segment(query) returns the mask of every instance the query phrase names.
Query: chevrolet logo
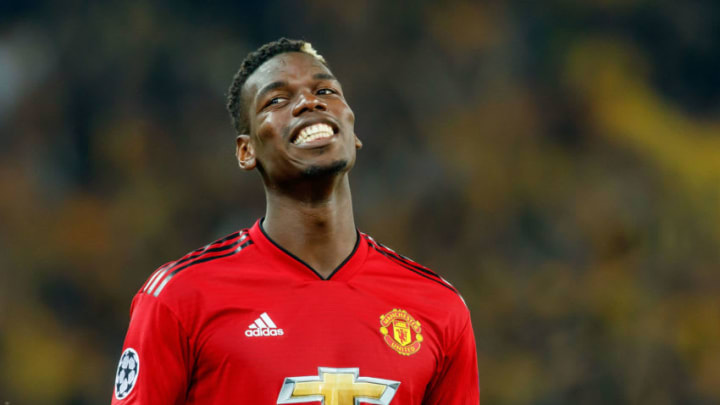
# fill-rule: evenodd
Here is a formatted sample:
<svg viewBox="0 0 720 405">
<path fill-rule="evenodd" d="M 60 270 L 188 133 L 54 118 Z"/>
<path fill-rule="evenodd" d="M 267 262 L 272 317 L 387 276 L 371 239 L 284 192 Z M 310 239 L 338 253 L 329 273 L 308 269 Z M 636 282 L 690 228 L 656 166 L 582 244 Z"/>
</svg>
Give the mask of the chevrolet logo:
<svg viewBox="0 0 720 405">
<path fill-rule="evenodd" d="M 302 403 L 319 401 L 324 405 L 357 405 L 361 402 L 371 404 L 389 405 L 401 382 L 376 378 L 364 377 L 359 377 L 359 368 L 335 368 L 319 367 L 318 376 L 290 377 L 285 379 L 276 404 L 283 404 Z"/>
</svg>

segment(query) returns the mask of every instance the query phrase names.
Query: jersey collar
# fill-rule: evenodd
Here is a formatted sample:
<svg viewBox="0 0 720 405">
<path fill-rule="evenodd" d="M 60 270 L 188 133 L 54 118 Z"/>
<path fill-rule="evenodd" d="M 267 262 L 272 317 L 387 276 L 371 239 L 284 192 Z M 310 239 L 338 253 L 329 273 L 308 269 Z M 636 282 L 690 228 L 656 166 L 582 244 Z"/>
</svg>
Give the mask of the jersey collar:
<svg viewBox="0 0 720 405">
<path fill-rule="evenodd" d="M 262 226 L 263 217 L 255 222 L 249 231 L 251 238 L 258 248 L 265 254 L 277 261 L 282 265 L 300 272 L 315 279 L 323 281 L 339 281 L 349 279 L 360 267 L 364 262 L 367 256 L 368 246 L 366 240 L 361 237 L 360 233 L 356 230 L 357 237 L 355 247 L 348 257 L 340 263 L 325 280 L 316 270 L 299 258 L 278 244 L 269 237 Z"/>
</svg>

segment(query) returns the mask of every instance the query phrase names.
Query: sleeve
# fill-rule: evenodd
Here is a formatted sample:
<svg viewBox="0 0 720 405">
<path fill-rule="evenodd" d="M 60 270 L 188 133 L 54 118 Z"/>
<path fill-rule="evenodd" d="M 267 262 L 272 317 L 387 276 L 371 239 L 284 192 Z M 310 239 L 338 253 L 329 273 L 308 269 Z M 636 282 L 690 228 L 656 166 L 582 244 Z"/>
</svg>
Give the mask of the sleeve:
<svg viewBox="0 0 720 405">
<path fill-rule="evenodd" d="M 429 390 L 426 394 L 422 405 L 476 405 L 480 404 L 479 395 L 479 383 L 475 339 L 470 319 L 468 314 L 466 323 L 456 341 L 446 351 L 440 370 L 431 383 Z"/>
<path fill-rule="evenodd" d="M 121 357 L 117 368 L 112 401 L 112 405 L 131 405 L 180 404 L 184 403 L 191 369 L 190 349 L 189 338 L 178 318 L 168 307 L 155 297 L 140 292 L 133 301 L 130 322 L 124 343 Z"/>
</svg>

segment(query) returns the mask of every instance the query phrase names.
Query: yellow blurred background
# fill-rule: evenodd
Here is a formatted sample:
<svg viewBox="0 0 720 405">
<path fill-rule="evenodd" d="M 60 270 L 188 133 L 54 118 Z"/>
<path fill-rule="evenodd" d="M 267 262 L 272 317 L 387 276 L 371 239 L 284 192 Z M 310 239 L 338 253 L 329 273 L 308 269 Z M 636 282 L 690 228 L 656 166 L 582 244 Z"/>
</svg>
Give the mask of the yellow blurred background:
<svg viewBox="0 0 720 405">
<path fill-rule="evenodd" d="M 358 227 L 378 240 L 436 270 L 460 289 L 470 307 L 476 332 L 483 404 L 720 404 L 720 3 L 713 1 L 422 1 L 116 2 L 22 2 L 0 2 L 0 403 L 77 405 L 109 403 L 132 296 L 156 266 L 249 224 L 264 213 L 264 199 L 259 176 L 240 172 L 234 160 L 234 134 L 224 107 L 226 89 L 245 54 L 263 43 L 284 36 L 309 40 L 324 55 L 341 81 L 357 118 L 356 131 L 364 143 L 352 179 Z"/>
</svg>

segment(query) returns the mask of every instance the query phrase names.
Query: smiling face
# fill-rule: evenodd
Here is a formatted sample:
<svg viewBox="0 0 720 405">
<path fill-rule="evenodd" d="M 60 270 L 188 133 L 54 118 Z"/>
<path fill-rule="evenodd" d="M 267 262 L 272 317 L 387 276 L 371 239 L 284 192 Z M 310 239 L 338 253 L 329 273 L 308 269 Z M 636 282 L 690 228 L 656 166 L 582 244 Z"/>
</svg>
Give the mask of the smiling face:
<svg viewBox="0 0 720 405">
<path fill-rule="evenodd" d="M 250 134 L 237 136 L 237 154 L 240 167 L 249 170 L 258 167 L 266 184 L 271 186 L 319 175 L 345 173 L 354 165 L 356 151 L 362 145 L 354 132 L 354 114 L 345 100 L 340 84 L 325 65 L 313 56 L 302 52 L 281 53 L 267 61 L 251 74 L 243 87 L 241 96 L 247 112 Z"/>
</svg>

